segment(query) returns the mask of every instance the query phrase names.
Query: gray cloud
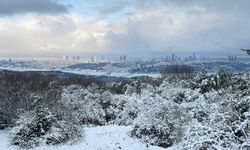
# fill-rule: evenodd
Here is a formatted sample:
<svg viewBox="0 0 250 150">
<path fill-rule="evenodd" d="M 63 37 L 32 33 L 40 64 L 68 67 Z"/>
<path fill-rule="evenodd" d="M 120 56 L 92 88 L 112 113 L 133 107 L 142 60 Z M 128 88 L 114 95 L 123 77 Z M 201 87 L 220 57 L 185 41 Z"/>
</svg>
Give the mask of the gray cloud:
<svg viewBox="0 0 250 150">
<path fill-rule="evenodd" d="M 67 6 L 60 4 L 56 1 L 52 0 L 0 0 L 0 15 L 4 16 L 7 15 L 11 15 L 16 14 L 33 12 L 38 13 L 44 13 L 55 14 L 60 13 L 67 12 Z"/>
<path fill-rule="evenodd" d="M 232 54 L 240 54 L 239 48 L 244 47 L 250 47 L 248 35 L 250 34 L 250 17 L 242 12 L 243 13 L 235 12 L 230 12 L 214 11 L 209 11 L 199 8 L 192 7 L 185 11 L 179 11 L 179 8 L 175 9 L 173 6 L 173 9 L 167 11 L 160 9 L 141 10 L 128 17 L 124 26 L 126 32 L 120 33 L 110 32 L 107 36 L 110 42 L 110 45 L 113 49 L 126 52 L 134 52 L 138 54 L 143 54 L 147 53 L 150 54 L 178 52 L 183 53 L 199 52 L 203 54 L 211 54 L 215 53 L 223 55 Z"/>
<path fill-rule="evenodd" d="M 131 1 L 125 0 L 106 0 L 102 1 L 94 0 L 88 2 L 95 6 L 100 16 L 108 17 L 113 15 L 125 13 L 127 9 L 129 12 L 125 19 L 120 19 L 124 22 L 123 27 L 126 32 L 118 33 L 111 31 L 105 36 L 109 41 L 109 48 L 126 53 L 133 52 L 142 54 L 149 53 L 159 53 L 172 51 L 187 52 L 198 51 L 202 53 L 210 53 L 219 52 L 224 54 L 231 53 L 240 54 L 239 48 L 244 47 L 250 47 L 248 35 L 250 34 L 250 1 L 248 0 L 167 0 L 135 0 Z"/>
<path fill-rule="evenodd" d="M 100 15 L 110 15 L 121 12 L 122 11 L 128 8 L 134 8 L 134 10 L 149 9 L 155 9 L 159 8 L 172 9 L 172 8 L 176 9 L 176 8 L 180 10 L 181 11 L 186 10 L 192 12 L 194 8 L 201 8 L 207 11 L 219 11 L 221 12 L 242 13 L 245 15 L 250 15 L 250 11 L 249 7 L 250 5 L 250 1 L 248 0 L 118 0 L 102 0 L 104 1 L 96 0 L 83 0 L 88 2 L 95 6 Z"/>
<path fill-rule="evenodd" d="M 82 14 L 72 13 L 61 15 L 53 15 L 27 14 L 17 18 L 6 17 L 0 18 L 0 55 L 18 53 L 24 55 L 36 55 L 39 53 L 50 55 L 79 54 L 86 55 L 87 53 L 112 55 L 110 54 L 147 55 L 167 54 L 173 52 L 186 53 L 199 52 L 204 55 L 209 54 L 223 55 L 234 54 L 241 54 L 240 48 L 250 48 L 249 37 L 250 31 L 250 1 L 248 0 L 183 0 L 104 0 L 84 0 L 84 2 L 89 1 L 96 9 L 99 13 L 99 16 L 83 16 Z M 119 17 L 118 19 L 112 19 L 112 14 Z M 23 2 L 32 1 L 32 0 L 18 0 Z M 35 10 L 26 12 L 44 12 Z M 0 4 L 4 2 L 0 0 Z M 128 12 L 130 14 L 123 15 Z"/>
</svg>

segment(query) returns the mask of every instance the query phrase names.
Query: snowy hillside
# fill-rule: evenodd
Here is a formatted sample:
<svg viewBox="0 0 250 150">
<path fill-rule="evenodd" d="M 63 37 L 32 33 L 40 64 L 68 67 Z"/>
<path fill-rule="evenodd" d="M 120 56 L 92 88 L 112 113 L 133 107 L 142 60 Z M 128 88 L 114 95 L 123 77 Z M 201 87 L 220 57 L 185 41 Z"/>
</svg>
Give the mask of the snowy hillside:
<svg viewBox="0 0 250 150">
<path fill-rule="evenodd" d="M 67 149 L 72 150 L 89 149 L 93 150 L 126 149 L 138 149 L 158 150 L 162 149 L 187 150 L 208 150 L 212 149 L 225 150 L 248 150 L 250 146 L 250 81 L 249 74 L 231 74 L 222 70 L 215 74 L 209 74 L 205 72 L 201 72 L 195 76 L 185 76 L 189 78 L 181 78 L 184 76 L 166 76 L 166 78 L 158 78 L 142 77 L 126 79 L 119 82 L 102 82 L 95 78 L 80 76 L 72 76 L 68 78 L 57 77 L 53 74 L 27 74 L 20 72 L 14 72 L 4 71 L 0 72 L 0 125 L 1 129 L 10 129 L 9 131 L 3 130 L 0 138 L 2 138 L 0 145 L 7 150 L 15 148 L 22 149 L 32 148 L 36 150 L 53 149 L 63 150 Z"/>
<path fill-rule="evenodd" d="M 137 139 L 133 138 L 131 138 L 128 134 L 131 129 L 131 127 L 130 126 L 126 126 L 108 125 L 109 126 L 95 127 L 90 127 L 85 129 L 85 131 L 84 140 L 80 141 L 79 142 L 72 145 L 66 144 L 68 145 L 48 146 L 43 146 L 35 148 L 34 150 L 55 150 L 53 149 L 60 150 L 113 150 L 163 150 L 165 149 L 159 147 L 153 146 L 149 146 Z M 8 140 L 8 131 L 0 131 L 0 144 L 1 150 L 16 150 L 17 147 L 14 146 L 10 146 Z"/>
</svg>

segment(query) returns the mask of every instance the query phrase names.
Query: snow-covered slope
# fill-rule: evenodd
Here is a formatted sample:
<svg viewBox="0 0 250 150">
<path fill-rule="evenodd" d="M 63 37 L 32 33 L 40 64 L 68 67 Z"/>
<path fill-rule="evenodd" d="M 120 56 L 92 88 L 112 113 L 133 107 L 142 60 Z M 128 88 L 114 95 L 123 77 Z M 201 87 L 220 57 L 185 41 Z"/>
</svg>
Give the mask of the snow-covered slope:
<svg viewBox="0 0 250 150">
<path fill-rule="evenodd" d="M 88 128 L 85 129 L 85 136 L 84 140 L 76 144 L 72 145 L 49 146 L 43 146 L 35 148 L 35 150 L 167 150 L 162 148 L 153 146 L 148 146 L 137 139 L 132 138 L 127 134 L 130 130 L 130 126 L 124 126 L 111 125 L 107 126 L 104 126 Z M 9 146 L 8 143 L 8 131 L 0 131 L 0 149 L 3 150 L 16 150 L 17 148 L 13 146 Z"/>
</svg>

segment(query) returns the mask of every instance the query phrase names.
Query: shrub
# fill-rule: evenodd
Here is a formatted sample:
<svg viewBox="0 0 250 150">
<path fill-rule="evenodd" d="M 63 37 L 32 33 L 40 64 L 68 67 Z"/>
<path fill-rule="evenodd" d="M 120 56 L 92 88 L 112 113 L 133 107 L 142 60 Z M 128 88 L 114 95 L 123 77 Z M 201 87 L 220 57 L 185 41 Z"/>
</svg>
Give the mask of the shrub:
<svg viewBox="0 0 250 150">
<path fill-rule="evenodd" d="M 141 115 L 135 120 L 131 134 L 134 138 L 135 137 L 142 139 L 143 141 L 152 145 L 155 145 L 163 147 L 167 147 L 171 146 L 175 143 L 179 142 L 179 141 L 183 135 L 184 126 L 183 125 L 185 121 L 184 112 L 178 105 L 170 103 L 158 103 L 150 108 L 147 112 L 141 113 Z"/>
<path fill-rule="evenodd" d="M 6 128 L 12 121 L 12 120 L 7 114 L 0 110 L 0 130 L 2 130 Z"/>
<path fill-rule="evenodd" d="M 244 122 L 244 123 L 237 124 L 235 129 L 232 125 L 227 125 L 222 122 L 212 124 L 206 123 L 193 123 L 193 124 L 185 134 L 184 139 L 183 137 L 182 141 L 178 147 L 178 149 L 183 150 L 188 150 L 192 149 L 199 150 L 209 149 L 214 150 L 220 149 L 224 150 L 231 149 L 241 149 L 246 150 L 250 148 L 249 137 L 249 127 L 247 130 L 247 126 L 249 126 L 249 120 L 248 123 Z M 244 133 L 244 138 L 242 134 L 242 133 Z"/>
<path fill-rule="evenodd" d="M 132 124 L 134 120 L 138 115 L 139 111 L 140 112 L 139 108 L 141 105 L 139 98 L 134 95 L 132 96 L 128 96 L 124 95 L 122 96 L 118 95 L 114 97 L 114 101 L 117 105 L 118 106 L 114 109 L 112 109 L 116 117 L 115 118 L 114 123 L 121 125 L 128 125 Z"/>
<path fill-rule="evenodd" d="M 250 148 L 249 137 L 250 139 L 250 118 L 248 98 L 235 99 L 231 95 L 227 95 L 227 99 L 223 94 L 220 101 L 210 100 L 210 104 L 203 104 L 202 103 L 203 107 L 194 107 L 192 111 L 194 112 L 194 119 L 191 123 L 186 132 L 184 138 L 183 136 L 182 142 L 178 145 L 178 149 L 183 150 L 195 149 L 199 150 L 210 149 L 215 150 L 220 149 L 224 150 L 231 149 L 241 149 L 246 150 Z M 209 98 L 214 99 L 214 96 Z"/>
<path fill-rule="evenodd" d="M 10 141 L 12 145 L 17 145 L 23 148 L 31 148 L 37 146 L 38 146 L 43 143 L 50 144 L 58 144 L 67 142 L 71 140 L 74 140 L 82 136 L 82 129 L 76 124 L 69 119 L 67 120 L 65 119 L 60 121 L 46 108 L 40 106 L 35 109 L 35 110 L 27 112 L 22 116 L 18 120 L 15 127 L 12 130 L 10 134 Z"/>
<path fill-rule="evenodd" d="M 32 111 L 26 113 L 22 116 L 20 118 L 17 122 L 15 127 L 13 128 L 10 136 L 11 140 L 11 144 L 16 145 L 20 145 L 18 146 L 23 147 L 30 148 L 34 146 L 38 146 L 41 142 L 40 140 L 51 130 L 52 126 L 56 120 L 54 116 L 46 109 L 40 107 Z"/>
<path fill-rule="evenodd" d="M 97 89 L 91 89 L 97 87 L 90 87 L 87 89 L 83 88 L 80 86 L 73 85 L 64 88 L 62 94 L 61 99 L 62 107 L 69 112 L 75 116 L 82 124 L 89 125 L 102 125 L 106 124 L 105 116 L 105 112 L 101 104 L 101 95 L 99 90 Z M 63 111 L 61 115 L 63 115 L 64 111 Z"/>
<path fill-rule="evenodd" d="M 45 137 L 46 141 L 46 144 L 51 144 L 53 145 L 58 144 L 65 143 L 69 141 L 72 143 L 73 142 L 75 142 L 82 138 L 83 138 L 83 134 L 82 127 L 75 123 L 70 121 L 60 120 L 62 121 L 58 121 L 58 123 L 54 125 Z"/>
</svg>

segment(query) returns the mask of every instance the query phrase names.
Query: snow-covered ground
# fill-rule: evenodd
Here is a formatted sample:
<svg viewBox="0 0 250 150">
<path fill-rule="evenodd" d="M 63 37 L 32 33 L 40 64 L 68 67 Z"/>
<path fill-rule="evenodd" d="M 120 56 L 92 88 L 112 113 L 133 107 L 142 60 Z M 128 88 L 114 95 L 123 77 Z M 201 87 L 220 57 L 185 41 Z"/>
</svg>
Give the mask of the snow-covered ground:
<svg viewBox="0 0 250 150">
<path fill-rule="evenodd" d="M 167 150 L 162 148 L 154 146 L 147 146 L 144 142 L 143 144 L 140 140 L 133 138 L 132 138 L 127 134 L 130 130 L 130 126 L 126 126 L 108 125 L 110 126 L 105 126 L 86 128 L 85 131 L 84 139 L 78 143 L 73 145 L 65 144 L 66 145 L 52 146 L 41 146 L 34 149 L 36 150 Z M 8 137 L 8 132 L 9 131 L 5 130 L 4 131 L 0 131 L 0 149 L 3 150 L 17 150 L 18 148 L 14 146 L 9 146 Z"/>
</svg>

